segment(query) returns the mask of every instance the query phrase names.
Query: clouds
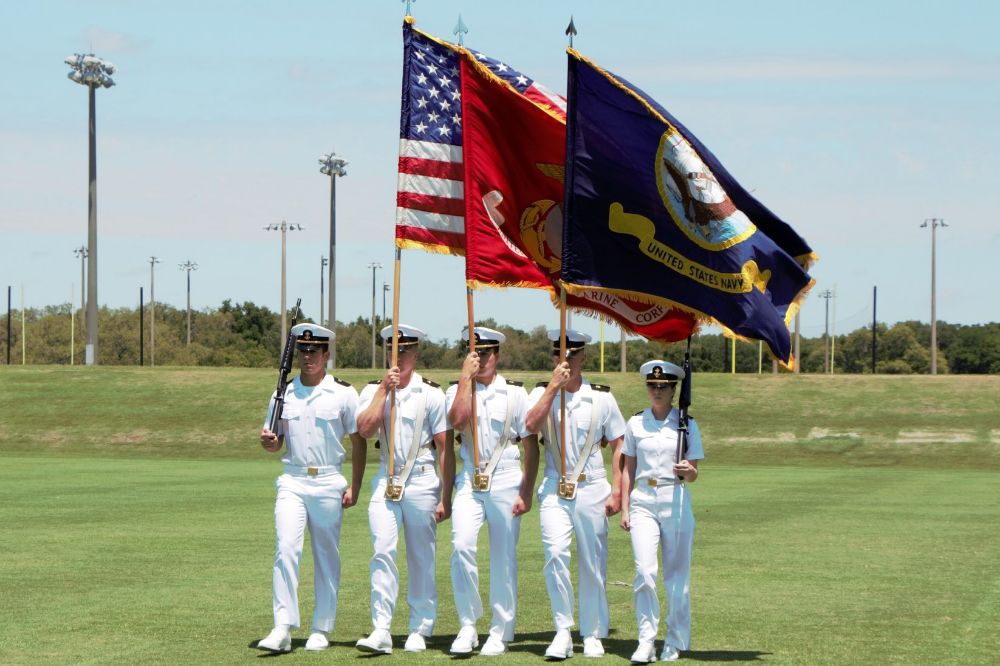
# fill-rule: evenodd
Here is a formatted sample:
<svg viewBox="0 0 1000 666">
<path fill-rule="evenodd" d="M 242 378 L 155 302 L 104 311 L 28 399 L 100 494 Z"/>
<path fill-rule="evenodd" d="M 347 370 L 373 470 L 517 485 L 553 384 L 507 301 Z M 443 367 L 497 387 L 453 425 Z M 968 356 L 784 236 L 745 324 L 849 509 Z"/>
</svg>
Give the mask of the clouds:
<svg viewBox="0 0 1000 666">
<path fill-rule="evenodd" d="M 89 51 L 110 56 L 116 54 L 133 55 L 145 51 L 152 41 L 148 39 L 138 39 L 128 34 L 107 29 L 92 25 L 83 30 L 83 41 L 89 45 Z"/>
</svg>

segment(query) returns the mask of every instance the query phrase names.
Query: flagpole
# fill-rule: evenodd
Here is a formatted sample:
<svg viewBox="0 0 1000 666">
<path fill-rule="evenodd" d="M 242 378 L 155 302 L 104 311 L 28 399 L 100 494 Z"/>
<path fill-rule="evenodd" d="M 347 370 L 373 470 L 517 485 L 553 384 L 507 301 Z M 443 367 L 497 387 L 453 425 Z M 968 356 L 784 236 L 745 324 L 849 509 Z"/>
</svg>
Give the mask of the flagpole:
<svg viewBox="0 0 1000 666">
<path fill-rule="evenodd" d="M 566 411 L 565 388 L 563 385 L 560 389 L 560 474 L 563 481 L 566 481 L 566 432 L 565 423 Z M 566 360 L 567 351 L 566 328 L 566 292 L 565 288 L 561 283 L 560 288 L 560 363 Z"/>
<path fill-rule="evenodd" d="M 398 246 L 395 251 L 394 270 L 393 297 L 392 338 L 391 362 L 390 367 L 396 367 L 398 363 L 398 337 L 399 305 L 400 278 L 401 266 L 401 251 Z M 390 390 L 390 413 L 389 417 L 387 474 L 389 483 L 391 483 L 394 475 L 394 440 L 396 411 L 395 386 Z"/>
<path fill-rule="evenodd" d="M 470 444 L 473 454 L 474 474 L 480 474 L 479 444 L 477 430 L 477 421 L 476 386 L 477 379 L 474 375 L 471 380 L 470 425 L 470 433 L 472 440 Z M 469 353 L 475 352 L 474 314 L 473 293 L 472 288 L 467 286 L 467 304 L 469 343 Z"/>
</svg>

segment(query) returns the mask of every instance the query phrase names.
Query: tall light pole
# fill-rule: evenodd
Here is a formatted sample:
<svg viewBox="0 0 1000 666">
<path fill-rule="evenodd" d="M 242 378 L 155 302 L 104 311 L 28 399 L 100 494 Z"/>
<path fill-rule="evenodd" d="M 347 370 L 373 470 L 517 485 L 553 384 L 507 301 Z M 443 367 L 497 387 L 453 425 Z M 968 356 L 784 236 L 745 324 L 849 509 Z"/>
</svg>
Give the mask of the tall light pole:
<svg viewBox="0 0 1000 666">
<path fill-rule="evenodd" d="M 300 224 L 288 224 L 283 219 L 280 224 L 270 224 L 264 227 L 264 231 L 280 231 L 281 235 L 281 290 L 280 297 L 281 319 L 281 346 L 287 338 L 287 316 L 286 293 L 286 277 L 287 273 L 286 264 L 286 231 L 300 231 L 305 229 Z"/>
<path fill-rule="evenodd" d="M 368 266 L 372 271 L 372 298 L 371 321 L 372 332 L 371 337 L 372 348 L 371 361 L 371 368 L 376 369 L 376 321 L 375 317 L 376 271 L 378 268 L 382 268 L 382 264 L 378 262 L 371 262 Z"/>
<path fill-rule="evenodd" d="M 925 228 L 929 226 L 931 229 L 931 245 L 932 249 L 931 258 L 931 327 L 930 374 L 937 375 L 937 347 L 936 324 L 936 228 L 950 226 L 945 223 L 943 219 L 935 218 L 928 218 L 921 224 L 921 228 Z"/>
<path fill-rule="evenodd" d="M 150 358 L 150 367 L 155 366 L 155 290 L 154 269 L 155 265 L 161 261 L 155 256 L 151 256 L 149 260 L 150 266 Z"/>
<path fill-rule="evenodd" d="M 189 260 L 184 263 L 179 265 L 180 269 L 187 271 L 187 346 L 190 346 L 191 336 L 191 301 L 190 297 L 191 289 L 191 280 L 190 275 L 192 270 L 197 270 L 198 266 L 197 264 Z"/>
<path fill-rule="evenodd" d="M 335 280 L 336 268 L 335 270 L 336 258 L 335 250 L 336 242 L 336 178 L 346 176 L 347 172 L 345 168 L 348 163 L 342 159 L 335 157 L 335 152 L 319 157 L 320 172 L 330 177 L 330 225 L 328 282 L 329 286 L 329 300 L 327 328 L 335 332 L 336 320 L 335 298 L 336 294 Z M 329 344 L 330 353 L 329 368 L 336 368 L 336 336 Z"/>
<path fill-rule="evenodd" d="M 319 319 L 320 325 L 324 325 L 324 307 L 325 303 L 324 292 L 325 267 L 329 264 L 328 260 L 325 256 L 321 256 L 320 288 L 320 315 Z"/>
<path fill-rule="evenodd" d="M 98 339 L 97 289 L 97 198 L 96 173 L 96 89 L 101 87 L 109 88 L 115 84 L 111 76 L 116 70 L 114 65 L 97 57 L 93 54 L 74 54 L 63 61 L 72 68 L 67 77 L 73 82 L 87 86 L 89 95 L 89 170 L 88 221 L 88 271 L 86 324 L 87 342 L 85 350 L 86 365 L 97 365 Z"/>
<path fill-rule="evenodd" d="M 85 246 L 81 246 L 78 248 L 74 249 L 74 254 L 80 258 L 81 282 L 80 281 L 81 297 L 81 334 L 84 328 L 83 321 L 82 321 L 85 314 L 86 303 L 85 298 L 85 260 L 88 256 L 88 251 Z"/>
</svg>

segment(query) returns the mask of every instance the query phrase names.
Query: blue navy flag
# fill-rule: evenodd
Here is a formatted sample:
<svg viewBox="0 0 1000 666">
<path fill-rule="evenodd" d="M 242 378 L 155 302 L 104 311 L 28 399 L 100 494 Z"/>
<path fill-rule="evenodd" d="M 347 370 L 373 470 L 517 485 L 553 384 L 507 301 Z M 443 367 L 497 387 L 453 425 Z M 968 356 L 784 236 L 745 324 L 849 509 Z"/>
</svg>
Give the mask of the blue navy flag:
<svg viewBox="0 0 1000 666">
<path fill-rule="evenodd" d="M 720 325 L 738 337 L 762 340 L 775 358 L 789 366 L 793 364 L 788 325 L 813 281 L 803 268 L 816 258 L 809 245 L 787 225 L 747 193 L 697 139 L 669 113 L 640 90 L 570 49 L 566 173 L 562 259 L 562 280 L 570 294 L 592 289 L 691 312 L 702 322 Z"/>
</svg>

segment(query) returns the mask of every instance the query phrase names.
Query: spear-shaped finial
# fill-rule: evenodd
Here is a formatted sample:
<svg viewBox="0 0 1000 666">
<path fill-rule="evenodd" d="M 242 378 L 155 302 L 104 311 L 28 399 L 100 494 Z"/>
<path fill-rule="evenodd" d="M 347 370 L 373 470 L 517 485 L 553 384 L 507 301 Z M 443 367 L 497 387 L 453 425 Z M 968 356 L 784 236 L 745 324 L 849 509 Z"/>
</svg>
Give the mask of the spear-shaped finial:
<svg viewBox="0 0 1000 666">
<path fill-rule="evenodd" d="M 417 0 L 401 0 L 405 5 L 405 10 L 406 16 L 410 16 L 411 14 L 411 4 Z"/>
<path fill-rule="evenodd" d="M 573 38 L 577 33 L 574 23 L 572 15 L 569 24 L 566 29 L 565 33 L 569 38 L 569 45 L 572 49 L 573 45 Z"/>
<path fill-rule="evenodd" d="M 466 34 L 470 31 L 464 23 L 460 14 L 458 18 L 458 21 L 453 31 L 453 35 L 457 35 L 459 45 L 462 46 L 464 45 L 464 34 Z"/>
</svg>

